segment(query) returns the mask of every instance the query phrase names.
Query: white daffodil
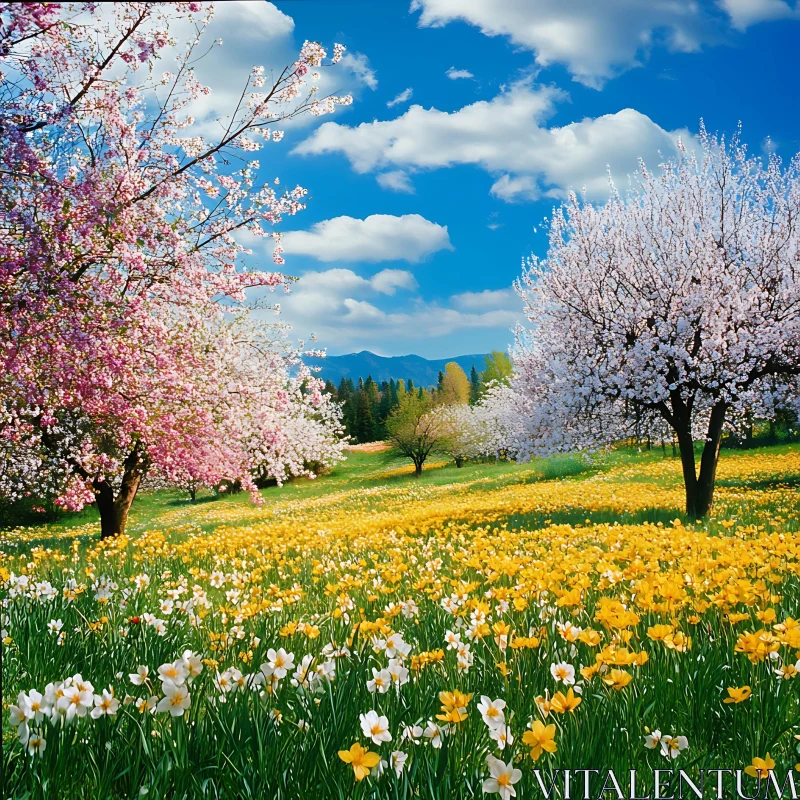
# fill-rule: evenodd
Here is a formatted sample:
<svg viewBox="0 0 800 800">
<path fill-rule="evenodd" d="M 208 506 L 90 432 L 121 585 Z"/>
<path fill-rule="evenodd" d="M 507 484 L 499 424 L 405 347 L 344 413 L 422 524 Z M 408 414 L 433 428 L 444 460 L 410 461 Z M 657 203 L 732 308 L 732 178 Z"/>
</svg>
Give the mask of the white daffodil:
<svg viewBox="0 0 800 800">
<path fill-rule="evenodd" d="M 101 695 L 94 695 L 94 707 L 91 711 L 91 716 L 96 719 L 104 715 L 112 716 L 116 714 L 121 702 L 114 697 L 112 693 L 104 689 Z"/>
<path fill-rule="evenodd" d="M 506 706 L 506 702 L 501 699 L 492 700 L 487 696 L 483 695 L 477 707 L 485 724 L 490 727 L 503 726 L 505 721 L 504 710 Z"/>
<path fill-rule="evenodd" d="M 157 712 L 169 712 L 171 716 L 183 716 L 185 711 L 191 706 L 191 700 L 188 690 L 184 685 L 177 685 L 168 679 L 162 682 L 162 689 L 164 696 L 159 702 L 157 706 Z"/>
<path fill-rule="evenodd" d="M 661 751 L 664 756 L 671 759 L 677 758 L 684 749 L 688 748 L 688 739 L 684 736 L 674 736 L 664 735 L 661 741 Z"/>
<path fill-rule="evenodd" d="M 573 685 L 575 682 L 575 667 L 566 662 L 561 662 L 559 663 L 553 663 L 550 668 L 551 674 L 556 681 L 562 682 L 566 685 Z"/>
<path fill-rule="evenodd" d="M 364 735 L 378 745 L 392 740 L 392 736 L 388 729 L 389 723 L 386 716 L 379 716 L 375 710 L 371 710 L 366 714 L 361 714 L 360 719 L 361 727 Z"/>
<path fill-rule="evenodd" d="M 487 759 L 491 777 L 484 780 L 482 787 L 484 793 L 499 793 L 501 800 L 509 800 L 509 798 L 517 796 L 513 785 L 519 781 L 522 776 L 522 772 L 518 769 L 513 768 L 513 763 L 507 764 L 500 760 L 490 755 Z"/>
<path fill-rule="evenodd" d="M 138 665 L 135 673 L 130 673 L 129 676 L 130 681 L 133 685 L 140 686 L 144 684 L 148 677 L 149 673 L 148 667 L 143 665 Z"/>
</svg>

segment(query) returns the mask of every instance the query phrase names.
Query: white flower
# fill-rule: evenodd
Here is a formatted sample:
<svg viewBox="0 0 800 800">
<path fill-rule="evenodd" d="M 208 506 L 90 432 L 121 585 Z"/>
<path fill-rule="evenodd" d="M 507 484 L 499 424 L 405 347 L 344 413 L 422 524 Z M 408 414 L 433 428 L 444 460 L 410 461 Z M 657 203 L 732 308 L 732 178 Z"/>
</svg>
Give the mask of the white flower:
<svg viewBox="0 0 800 800">
<path fill-rule="evenodd" d="M 94 695 L 94 707 L 91 712 L 91 716 L 96 719 L 105 714 L 111 716 L 115 715 L 120 705 L 120 701 L 114 697 L 112 693 L 107 690 L 103 690 L 102 695 Z"/>
<path fill-rule="evenodd" d="M 273 676 L 277 679 L 281 679 L 287 675 L 290 670 L 294 669 L 294 655 L 286 652 L 282 647 L 277 652 L 271 648 L 267 652 L 268 661 L 266 665 L 262 665 L 261 669 L 267 677 Z"/>
<path fill-rule="evenodd" d="M 431 746 L 437 749 L 442 748 L 442 729 L 432 721 L 429 721 L 423 732 L 423 736 L 429 739 Z"/>
<path fill-rule="evenodd" d="M 379 716 L 376 711 L 371 710 L 366 714 L 361 714 L 360 719 L 361 727 L 364 735 L 378 745 L 392 740 L 392 736 L 388 729 L 389 723 L 386 716 Z"/>
<path fill-rule="evenodd" d="M 188 676 L 188 672 L 184 665 L 182 660 L 177 660 L 173 662 L 161 665 L 158 669 L 159 678 L 162 682 L 169 681 L 176 685 L 182 685 Z"/>
<path fill-rule="evenodd" d="M 395 771 L 397 776 L 400 777 L 405 766 L 408 756 L 404 751 L 393 751 L 391 755 L 391 763 L 392 767 Z"/>
<path fill-rule="evenodd" d="M 177 685 L 170 680 L 164 680 L 162 684 L 162 689 L 165 695 L 159 702 L 157 706 L 157 712 L 169 712 L 171 716 L 183 716 L 185 711 L 190 707 L 191 701 L 187 688 L 182 685 Z"/>
<path fill-rule="evenodd" d="M 661 732 L 658 730 L 654 730 L 645 737 L 645 747 L 649 749 L 654 749 L 660 744 L 662 736 Z"/>
<path fill-rule="evenodd" d="M 502 800 L 506 800 L 517 795 L 513 785 L 521 779 L 522 775 L 520 770 L 513 768 L 512 763 L 506 764 L 502 761 L 490 755 L 486 758 L 491 777 L 484 780 L 482 787 L 484 793 L 498 793 Z"/>
<path fill-rule="evenodd" d="M 194 677 L 196 677 L 200 675 L 203 669 L 203 664 L 201 656 L 197 655 L 192 650 L 185 650 L 181 658 L 182 664 L 187 673 L 190 684 Z"/>
<path fill-rule="evenodd" d="M 514 740 L 510 727 L 503 725 L 498 726 L 490 726 L 489 733 L 490 738 L 496 742 L 498 749 L 503 750 L 506 745 L 512 745 Z"/>
<path fill-rule="evenodd" d="M 385 645 L 385 651 L 388 658 L 392 659 L 397 657 L 404 658 L 410 654 L 411 646 L 404 641 L 399 633 L 394 633 L 389 637 L 387 639 Z"/>
<path fill-rule="evenodd" d="M 28 753 L 32 756 L 38 755 L 41 758 L 46 746 L 46 740 L 40 733 L 38 734 L 30 735 L 27 740 L 27 747 Z"/>
<path fill-rule="evenodd" d="M 560 681 L 567 685 L 571 685 L 575 683 L 575 667 L 566 662 L 561 662 L 559 663 L 553 663 L 550 668 L 551 674 L 556 681 Z"/>
<path fill-rule="evenodd" d="M 396 659 L 390 659 L 388 667 L 385 671 L 389 676 L 392 683 L 398 692 L 399 692 L 401 686 L 405 685 L 408 681 L 409 677 L 409 670 L 405 667 Z"/>
<path fill-rule="evenodd" d="M 668 758 L 674 759 L 678 757 L 682 751 L 688 747 L 688 739 L 684 736 L 672 736 L 666 735 L 662 737 L 661 746 L 661 751 L 664 756 Z"/>
<path fill-rule="evenodd" d="M 147 678 L 149 673 L 148 667 L 143 665 L 138 665 L 136 673 L 129 674 L 129 678 L 132 684 L 138 686 L 143 685 Z"/>
<path fill-rule="evenodd" d="M 63 623 L 61 619 L 55 620 L 56 619 L 51 619 L 47 626 L 49 634 L 56 634 L 60 633 L 63 627 Z"/>
<path fill-rule="evenodd" d="M 91 690 L 81 690 L 77 686 L 73 685 L 64 689 L 62 696 L 58 699 L 57 706 L 58 710 L 65 715 L 67 722 L 71 722 L 76 717 L 82 717 L 86 715 L 89 709 L 93 706 L 94 696 Z"/>
<path fill-rule="evenodd" d="M 421 726 L 417 725 L 406 725 L 403 729 L 401 737 L 402 740 L 409 740 L 416 744 L 419 744 L 419 740 L 423 735 L 423 730 Z"/>
<path fill-rule="evenodd" d="M 445 639 L 449 650 L 458 649 L 461 645 L 461 640 L 459 632 L 454 632 L 450 630 L 446 630 Z"/>
<path fill-rule="evenodd" d="M 373 679 L 367 681 L 367 687 L 371 694 L 376 692 L 376 691 L 382 694 L 387 692 L 392 680 L 391 676 L 388 670 L 378 670 L 372 667 Z"/>
<path fill-rule="evenodd" d="M 504 725 L 505 719 L 503 710 L 506 706 L 506 702 L 501 699 L 492 700 L 487 696 L 483 695 L 480 702 L 477 707 L 485 724 L 491 728 Z"/>
<path fill-rule="evenodd" d="M 27 708 L 28 718 L 37 722 L 41 721 L 45 716 L 49 717 L 52 710 L 51 705 L 41 693 L 35 690 L 30 690 L 27 696 Z"/>
</svg>

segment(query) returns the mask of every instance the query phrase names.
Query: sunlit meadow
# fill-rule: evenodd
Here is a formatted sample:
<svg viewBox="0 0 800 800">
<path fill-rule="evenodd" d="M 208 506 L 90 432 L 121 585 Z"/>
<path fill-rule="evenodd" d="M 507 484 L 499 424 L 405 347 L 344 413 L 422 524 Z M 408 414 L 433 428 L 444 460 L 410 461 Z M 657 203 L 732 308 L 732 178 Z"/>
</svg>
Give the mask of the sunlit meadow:
<svg viewBox="0 0 800 800">
<path fill-rule="evenodd" d="M 638 769 L 645 778 L 655 768 L 793 768 L 800 759 L 800 504 L 800 449 L 785 447 L 722 454 L 714 513 L 704 524 L 683 518 L 679 460 L 658 453 L 616 453 L 591 461 L 568 458 L 524 464 L 474 464 L 460 470 L 434 463 L 418 481 L 380 454 L 355 453 L 330 476 L 263 491 L 267 502 L 259 508 L 240 496 L 189 503 L 177 493 L 157 493 L 136 501 L 129 536 L 99 542 L 95 521 L 17 529 L 1 538 L 4 797 L 428 797 L 535 796 L 535 768 L 546 781 L 556 768 Z"/>
</svg>

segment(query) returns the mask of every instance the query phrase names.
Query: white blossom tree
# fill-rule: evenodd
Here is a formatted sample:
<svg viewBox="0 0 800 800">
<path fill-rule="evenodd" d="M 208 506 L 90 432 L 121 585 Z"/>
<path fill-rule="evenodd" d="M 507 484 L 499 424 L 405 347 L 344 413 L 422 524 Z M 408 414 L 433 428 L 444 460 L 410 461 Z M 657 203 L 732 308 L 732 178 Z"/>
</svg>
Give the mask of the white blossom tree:
<svg viewBox="0 0 800 800">
<path fill-rule="evenodd" d="M 766 415 L 797 401 L 800 370 L 800 155 L 785 168 L 774 154 L 765 160 L 749 157 L 737 134 L 729 143 L 701 129 L 698 152 L 686 152 L 654 174 L 641 164 L 632 189 L 623 197 L 615 191 L 605 206 L 594 206 L 573 195 L 551 220 L 549 253 L 545 259 L 530 258 L 517 287 L 532 327 L 518 338 L 516 387 L 531 403 L 521 453 L 591 447 L 627 436 L 635 423 L 660 418 L 674 431 L 680 447 L 688 515 L 701 519 L 711 508 L 720 443 L 724 427 L 749 408 Z M 693 440 L 702 440 L 698 471 Z"/>
</svg>

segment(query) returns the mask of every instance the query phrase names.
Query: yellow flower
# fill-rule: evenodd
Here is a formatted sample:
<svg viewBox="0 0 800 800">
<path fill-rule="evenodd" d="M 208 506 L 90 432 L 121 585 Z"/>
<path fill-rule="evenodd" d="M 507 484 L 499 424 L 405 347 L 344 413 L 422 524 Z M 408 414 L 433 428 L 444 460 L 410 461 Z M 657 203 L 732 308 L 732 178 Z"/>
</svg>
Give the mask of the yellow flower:
<svg viewBox="0 0 800 800">
<path fill-rule="evenodd" d="M 437 719 L 447 722 L 459 723 L 467 718 L 467 713 L 465 709 L 473 695 L 462 693 L 455 689 L 453 692 L 442 691 L 439 695 L 439 699 L 442 704 L 441 714 L 437 715 Z"/>
<path fill-rule="evenodd" d="M 585 644 L 591 647 L 597 646 L 601 640 L 601 636 L 599 632 L 593 629 L 586 629 L 579 634 L 578 639 Z"/>
<path fill-rule="evenodd" d="M 659 624 L 648 628 L 647 634 L 650 639 L 654 641 L 664 641 L 674 630 L 672 625 L 666 624 Z"/>
<path fill-rule="evenodd" d="M 745 768 L 745 773 L 753 777 L 758 777 L 762 779 L 765 779 L 769 777 L 769 772 L 775 767 L 775 763 L 768 752 L 764 759 L 756 757 L 752 759 L 752 764 Z"/>
<path fill-rule="evenodd" d="M 632 679 L 630 673 L 617 669 L 612 669 L 607 676 L 602 680 L 609 686 L 619 691 L 629 684 Z"/>
<path fill-rule="evenodd" d="M 666 636 L 663 641 L 664 645 L 669 649 L 673 649 L 677 652 L 685 652 L 691 649 L 692 643 L 691 637 L 690 637 L 680 631 Z"/>
<path fill-rule="evenodd" d="M 370 774 L 370 769 L 378 765 L 380 761 L 380 754 L 368 751 L 357 742 L 353 744 L 349 750 L 342 750 L 338 751 L 339 758 L 353 767 L 356 781 L 361 781 Z"/>
<path fill-rule="evenodd" d="M 590 666 L 580 668 L 580 672 L 583 677 L 587 680 L 591 680 L 601 667 L 600 663 L 596 663 Z"/>
<path fill-rule="evenodd" d="M 724 699 L 724 703 L 728 704 L 735 703 L 740 703 L 746 700 L 751 696 L 751 686 L 747 685 L 742 687 L 729 687 L 727 690 L 729 697 Z"/>
<path fill-rule="evenodd" d="M 568 711 L 573 712 L 579 706 L 582 701 L 580 697 L 575 696 L 572 688 L 570 688 L 566 696 L 560 691 L 553 696 L 550 701 L 550 706 L 552 710 L 558 713 L 564 713 Z"/>
<path fill-rule="evenodd" d="M 544 751 L 551 753 L 556 753 L 557 747 L 555 740 L 556 725 L 552 724 L 546 726 L 539 720 L 535 720 L 532 724 L 531 730 L 525 732 L 522 738 L 523 743 L 531 747 L 530 756 L 535 762 L 539 759 Z"/>
</svg>

